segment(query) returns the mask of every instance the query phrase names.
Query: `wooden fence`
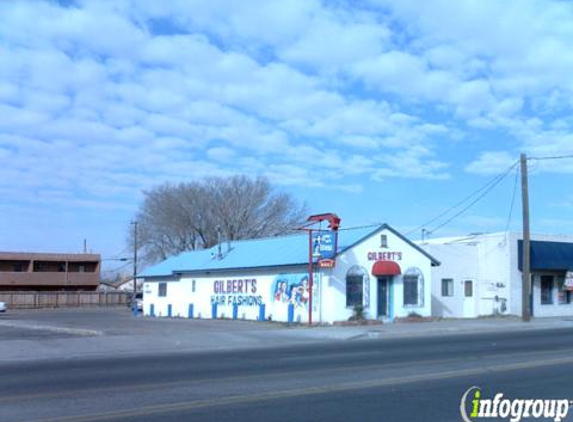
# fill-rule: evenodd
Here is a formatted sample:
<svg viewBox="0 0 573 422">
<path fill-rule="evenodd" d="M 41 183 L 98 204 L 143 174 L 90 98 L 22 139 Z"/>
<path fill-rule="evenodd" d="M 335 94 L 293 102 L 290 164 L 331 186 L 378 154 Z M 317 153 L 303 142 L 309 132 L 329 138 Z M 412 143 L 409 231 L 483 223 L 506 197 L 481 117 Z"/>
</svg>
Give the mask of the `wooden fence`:
<svg viewBox="0 0 573 422">
<path fill-rule="evenodd" d="M 17 291 L 13 292 L 0 292 L 0 301 L 7 303 L 8 309 L 23 309 L 73 307 L 102 306 L 114 306 L 127 305 L 130 299 L 130 294 L 125 292 L 101 292 L 69 291 L 63 292 L 29 291 Z"/>
</svg>

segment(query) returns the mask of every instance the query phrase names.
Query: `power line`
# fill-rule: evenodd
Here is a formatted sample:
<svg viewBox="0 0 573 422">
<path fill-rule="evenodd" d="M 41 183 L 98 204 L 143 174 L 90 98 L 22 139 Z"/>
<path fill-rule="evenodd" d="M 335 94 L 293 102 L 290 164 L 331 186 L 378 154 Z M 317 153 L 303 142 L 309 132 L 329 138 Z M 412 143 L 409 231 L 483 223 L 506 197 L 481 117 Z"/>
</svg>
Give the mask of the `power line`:
<svg viewBox="0 0 573 422">
<path fill-rule="evenodd" d="M 535 160 L 539 161 L 544 160 L 554 160 L 565 159 L 569 159 L 573 158 L 573 154 L 568 154 L 570 155 L 549 156 L 539 157 L 528 157 L 528 160 Z"/>
<path fill-rule="evenodd" d="M 497 175 L 481 187 L 454 205 L 450 207 L 436 216 L 427 221 L 418 227 L 406 233 L 407 236 L 424 228 L 430 224 L 438 220 L 464 204 L 483 191 L 489 192 L 489 188 L 494 186 L 498 184 L 502 179 L 506 177 L 509 172 L 517 165 L 518 161 L 516 161 L 506 170 L 504 172 Z M 442 224 L 435 229 L 428 232 L 429 233 L 434 231 L 443 226 Z M 484 195 L 478 197 L 478 200 L 482 198 Z M 446 221 L 450 222 L 453 218 Z M 473 205 L 476 201 L 469 205 Z M 456 217 L 460 214 L 456 214 L 455 217 Z"/>
<path fill-rule="evenodd" d="M 407 236 L 422 229 L 458 208 L 477 195 L 480 195 L 466 207 L 442 224 L 427 233 L 431 233 L 442 227 L 460 215 L 476 203 L 494 188 L 498 184 L 518 165 L 519 161 L 515 161 L 510 167 L 490 180 L 485 184 L 460 201 L 418 227 L 405 233 L 406 237 Z M 348 230 L 354 230 L 377 227 L 385 223 L 380 222 L 378 223 L 374 223 L 363 225 L 344 228 L 340 228 L 339 231 Z M 481 195 L 478 194 L 485 190 Z"/>
<path fill-rule="evenodd" d="M 116 254 L 109 258 L 110 259 L 115 259 L 121 257 L 127 252 L 130 247 L 130 245 L 128 245 L 120 252 Z"/>
<path fill-rule="evenodd" d="M 519 169 L 516 169 L 515 174 L 515 178 L 513 191 L 511 201 L 509 213 L 508 218 L 506 225 L 505 231 L 508 231 L 511 220 L 515 201 L 518 183 L 519 175 Z"/>
<path fill-rule="evenodd" d="M 343 228 L 339 228 L 339 232 L 340 231 L 358 230 L 368 228 L 378 227 L 384 224 L 385 223 L 379 222 L 381 223 L 374 223 L 358 226 L 347 227 Z"/>
<path fill-rule="evenodd" d="M 457 213 L 450 218 L 433 229 L 428 231 L 428 233 L 433 233 L 444 226 L 449 223 L 462 214 L 470 208 L 485 196 L 507 176 L 513 169 L 513 168 L 517 166 L 518 162 L 517 160 L 514 164 L 503 173 L 497 176 L 493 183 L 489 184 L 491 185 L 475 199 Z"/>
<path fill-rule="evenodd" d="M 427 231 L 427 233 L 432 233 L 449 223 L 469 209 L 486 195 L 506 177 L 517 165 L 519 161 L 516 161 L 506 170 L 493 178 L 481 187 L 460 201 L 418 227 L 404 234 L 407 236 L 424 228 L 430 224 L 436 221 L 458 208 L 477 195 L 477 197 L 465 207 L 444 222 L 440 224 L 432 230 Z M 519 171 L 516 170 L 516 175 L 508 219 L 506 226 L 506 232 L 508 228 L 512 217 L 515 202 L 518 182 Z M 564 155 L 532 157 L 528 157 L 528 161 L 556 160 L 565 159 L 573 159 L 573 154 L 564 154 Z M 377 227 L 384 223 L 373 223 L 370 224 L 345 228 L 340 228 L 341 231 L 346 230 L 354 230 Z"/>
<path fill-rule="evenodd" d="M 116 272 L 121 270 L 131 265 L 132 265 L 132 261 L 128 261 L 128 262 L 118 267 L 112 269 L 108 269 L 101 271 L 104 272 Z"/>
</svg>

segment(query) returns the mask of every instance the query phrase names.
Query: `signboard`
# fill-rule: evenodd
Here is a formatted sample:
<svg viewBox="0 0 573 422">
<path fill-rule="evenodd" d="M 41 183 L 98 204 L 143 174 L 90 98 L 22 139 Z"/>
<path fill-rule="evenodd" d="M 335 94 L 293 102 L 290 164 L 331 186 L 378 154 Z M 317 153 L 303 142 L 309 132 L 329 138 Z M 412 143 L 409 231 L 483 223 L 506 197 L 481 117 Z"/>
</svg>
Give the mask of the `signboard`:
<svg viewBox="0 0 573 422">
<path fill-rule="evenodd" d="M 568 271 L 566 274 L 564 283 L 563 288 L 565 290 L 573 291 L 573 271 Z"/>
<path fill-rule="evenodd" d="M 313 247 L 312 254 L 314 258 L 323 259 L 332 259 L 335 254 L 335 246 L 336 242 L 335 240 L 336 232 L 328 230 L 312 232 L 312 241 Z"/>
<path fill-rule="evenodd" d="M 381 260 L 386 261 L 386 260 L 393 261 L 401 261 L 404 254 L 400 251 L 385 251 L 383 252 L 368 252 L 367 257 L 368 261 L 377 261 Z"/>
<path fill-rule="evenodd" d="M 334 268 L 335 266 L 335 260 L 333 259 L 320 259 L 318 262 L 318 267 L 321 268 Z"/>
<path fill-rule="evenodd" d="M 211 297 L 211 303 L 216 303 L 223 306 L 236 304 L 243 306 L 257 306 L 263 303 L 263 299 L 261 295 L 259 295 L 257 288 L 257 278 L 246 278 L 244 279 L 237 279 L 215 280 L 213 283 L 213 294 Z"/>
</svg>

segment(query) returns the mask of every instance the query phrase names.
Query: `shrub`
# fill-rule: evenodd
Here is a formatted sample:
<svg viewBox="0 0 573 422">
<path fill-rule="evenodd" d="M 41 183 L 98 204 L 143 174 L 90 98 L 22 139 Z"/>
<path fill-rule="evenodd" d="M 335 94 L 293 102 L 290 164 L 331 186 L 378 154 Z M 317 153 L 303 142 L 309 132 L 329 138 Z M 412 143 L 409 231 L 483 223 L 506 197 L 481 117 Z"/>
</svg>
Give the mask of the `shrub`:
<svg viewBox="0 0 573 422">
<path fill-rule="evenodd" d="M 363 321 L 366 319 L 364 311 L 365 311 L 364 306 L 360 304 L 358 304 L 354 306 L 353 310 L 353 314 L 349 319 L 349 321 Z"/>
</svg>

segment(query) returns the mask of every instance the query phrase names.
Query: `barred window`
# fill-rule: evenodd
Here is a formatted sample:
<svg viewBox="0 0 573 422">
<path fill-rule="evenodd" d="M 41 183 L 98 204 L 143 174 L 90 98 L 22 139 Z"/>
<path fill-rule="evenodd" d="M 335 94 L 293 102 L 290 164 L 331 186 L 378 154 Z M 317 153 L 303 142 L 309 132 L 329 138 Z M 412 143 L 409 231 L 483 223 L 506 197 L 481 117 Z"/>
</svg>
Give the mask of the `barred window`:
<svg viewBox="0 0 573 422">
<path fill-rule="evenodd" d="M 418 305 L 418 280 L 417 276 L 404 276 L 403 280 L 404 288 L 404 305 Z"/>
<path fill-rule="evenodd" d="M 415 267 L 409 267 L 403 276 L 403 304 L 405 305 L 424 306 L 424 279 L 423 274 L 419 268 Z"/>
<path fill-rule="evenodd" d="M 369 278 L 365 269 L 359 266 L 355 265 L 348 270 L 346 277 L 346 306 L 351 307 L 364 304 L 365 292 L 367 288 L 366 284 Z"/>
</svg>

